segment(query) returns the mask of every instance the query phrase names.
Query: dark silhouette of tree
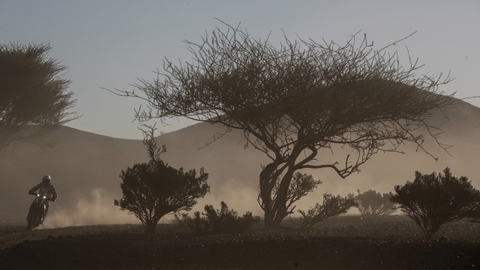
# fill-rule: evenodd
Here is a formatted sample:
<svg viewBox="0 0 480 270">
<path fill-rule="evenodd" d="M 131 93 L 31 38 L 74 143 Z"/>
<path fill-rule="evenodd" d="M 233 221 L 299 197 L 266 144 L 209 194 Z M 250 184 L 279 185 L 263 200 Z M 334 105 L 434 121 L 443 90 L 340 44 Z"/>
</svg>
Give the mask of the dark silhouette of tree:
<svg viewBox="0 0 480 270">
<path fill-rule="evenodd" d="M 121 172 L 120 178 L 124 181 L 120 184 L 123 195 L 120 200 L 114 200 L 114 204 L 124 210 L 131 212 L 138 218 L 145 227 L 146 233 L 154 233 L 159 220 L 166 214 L 183 210 L 189 211 L 196 203 L 196 199 L 203 197 L 210 190 L 207 184 L 208 174 L 203 172 L 203 167 L 197 177 L 196 170 L 192 170 L 185 172 L 182 168 L 176 169 L 163 162 L 159 157 L 160 154 L 166 151 L 165 145 L 159 148 L 154 137 L 154 129 L 152 128 L 149 133 L 144 131 L 145 136 L 144 140 L 150 159 L 148 163 L 135 164 L 133 167 Z"/>
<path fill-rule="evenodd" d="M 391 202 L 390 198 L 394 195 L 391 192 L 382 194 L 373 190 L 369 190 L 361 194 L 359 190 L 358 193 L 359 193 L 355 198 L 356 206 L 359 210 L 361 215 L 371 215 L 375 216 L 382 215 L 390 215 L 396 211 L 395 207 L 395 203 Z"/>
<path fill-rule="evenodd" d="M 152 118 L 166 119 L 172 117 L 182 117 L 197 121 L 223 124 L 226 129 L 224 135 L 234 128 L 244 131 L 246 147 L 252 147 L 264 153 L 270 160 L 262 169 L 259 178 L 260 191 L 259 195 L 266 229 L 276 229 L 289 212 L 287 205 L 290 185 L 296 170 L 330 168 L 343 178 L 355 172 L 377 152 L 399 152 L 398 146 L 410 141 L 433 157 L 423 146 L 424 133 L 435 140 L 441 148 L 448 148 L 437 140 L 439 127 L 426 122 L 430 111 L 454 104 L 454 98 L 438 93 L 438 87 L 450 81 L 449 77 L 416 76 L 415 72 L 421 67 L 415 62 L 411 62 L 409 67 L 405 68 L 399 64 L 396 53 L 388 54 L 385 50 L 395 43 L 375 51 L 365 37 L 359 41 L 355 35 L 343 46 L 333 42 L 321 44 L 311 40 L 292 41 L 288 39 L 278 47 L 273 46 L 268 40 L 254 39 L 243 28 L 228 26 L 227 32 L 218 29 L 205 36 L 199 44 L 187 41 L 194 61 L 177 64 L 164 60 L 164 72 L 151 82 L 142 79 L 133 85 L 137 91 L 108 90 L 118 95 L 138 98 L 148 102 L 147 109 L 138 108 L 136 118 L 142 122 Z M 325 153 L 336 152 L 335 160 L 328 160 Z M 352 150 L 343 156 L 340 148 Z"/>
<path fill-rule="evenodd" d="M 391 197 L 391 201 L 399 204 L 398 208 L 414 221 L 422 230 L 427 240 L 431 240 L 432 236 L 438 231 L 443 224 L 469 218 L 475 214 L 476 207 L 480 202 L 480 192 L 474 188 L 468 178 L 464 176 L 457 178 L 452 175 L 448 167 L 443 170 L 444 174 L 439 173 L 423 174 L 417 171 L 415 173 L 415 180 L 412 182 L 408 181 L 404 186 L 395 186 L 395 194 Z"/>
<path fill-rule="evenodd" d="M 0 151 L 13 142 L 30 142 L 44 146 L 55 142 L 45 140 L 45 136 L 55 128 L 79 117 L 74 113 L 66 111 L 72 108 L 76 101 L 72 99 L 73 93 L 67 91 L 70 81 L 63 78 L 66 67 L 53 59 L 47 58 L 47 54 L 51 47 L 43 44 L 38 45 L 0 44 Z"/>
<path fill-rule="evenodd" d="M 301 210 L 297 211 L 302 215 L 300 227 L 300 230 L 307 230 L 311 229 L 314 225 L 330 217 L 333 217 L 345 213 L 352 207 L 356 206 L 353 193 L 349 194 L 345 197 L 341 197 L 340 195 L 334 196 L 328 193 L 323 194 L 323 204 L 317 204 L 313 207 L 306 211 Z"/>
</svg>

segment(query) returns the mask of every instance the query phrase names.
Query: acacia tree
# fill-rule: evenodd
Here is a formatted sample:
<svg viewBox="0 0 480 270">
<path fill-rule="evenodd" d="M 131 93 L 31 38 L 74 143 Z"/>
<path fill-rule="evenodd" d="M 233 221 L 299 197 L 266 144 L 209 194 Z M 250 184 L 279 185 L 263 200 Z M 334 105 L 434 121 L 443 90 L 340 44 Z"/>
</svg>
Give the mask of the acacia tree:
<svg viewBox="0 0 480 270">
<path fill-rule="evenodd" d="M 196 199 L 204 197 L 209 190 L 209 187 L 206 182 L 208 178 L 208 174 L 204 172 L 202 168 L 198 177 L 195 170 L 191 170 L 186 173 L 182 168 L 176 169 L 163 162 L 159 157 L 161 153 L 166 151 L 165 147 L 157 147 L 156 141 L 153 135 L 154 131 L 153 129 L 149 132 L 144 132 L 144 143 L 147 147 L 147 151 L 150 158 L 150 162 L 135 164 L 133 167 L 121 172 L 120 178 L 124 181 L 120 184 L 123 194 L 121 200 L 114 200 L 114 204 L 124 210 L 131 212 L 139 219 L 144 226 L 146 233 L 154 233 L 158 222 L 165 214 L 184 210 L 189 211 L 196 203 Z"/>
<path fill-rule="evenodd" d="M 452 175 L 449 168 L 445 168 L 443 176 L 441 173 L 422 174 L 416 170 L 415 174 L 415 178 L 413 182 L 407 181 L 406 185 L 402 185 L 395 186 L 395 194 L 391 197 L 391 201 L 399 204 L 398 208 L 414 221 L 422 230 L 427 240 L 431 240 L 432 236 L 438 231 L 444 223 L 458 221 L 462 219 L 469 219 L 475 216 L 480 202 L 480 192 L 474 188 L 468 178 L 464 176 L 457 178 Z"/>
<path fill-rule="evenodd" d="M 76 114 L 66 111 L 72 108 L 76 101 L 72 99 L 73 93 L 67 91 L 70 81 L 62 77 L 66 67 L 55 60 L 46 56 L 51 47 L 43 44 L 38 45 L 0 44 L 0 151 L 13 142 L 21 141 L 42 144 L 42 138 L 55 128 L 77 118 Z"/>
<path fill-rule="evenodd" d="M 142 79 L 133 84 L 137 91 L 111 90 L 114 94 L 139 98 L 148 102 L 148 109 L 137 109 L 136 116 L 140 121 L 156 118 L 184 117 L 195 121 L 224 124 L 226 132 L 233 129 L 243 130 L 247 145 L 263 152 L 270 160 L 262 169 L 259 176 L 260 200 L 266 229 L 276 229 L 284 217 L 288 214 L 287 203 L 290 185 L 295 172 L 304 169 L 332 169 L 343 179 L 355 172 L 377 152 L 398 152 L 398 146 L 411 141 L 423 150 L 423 132 L 437 140 L 437 127 L 427 123 L 428 112 L 454 103 L 451 97 L 438 94 L 438 86 L 450 82 L 449 78 L 415 75 L 419 65 L 411 61 L 409 68 L 403 68 L 398 61 L 397 54 L 389 55 L 385 48 L 375 51 L 364 36 L 358 43 L 355 34 L 343 47 L 334 42 L 321 44 L 311 40 L 292 41 L 285 37 L 285 43 L 275 47 L 268 40 L 254 39 L 243 28 L 228 26 L 226 32 L 218 28 L 210 35 L 206 35 L 200 43 L 187 42 L 194 60 L 176 65 L 165 58 L 163 69 L 152 82 Z M 350 148 L 350 154 L 333 156 L 337 160 L 328 160 L 320 150 L 336 151 L 340 148 Z"/>
<path fill-rule="evenodd" d="M 393 195 L 391 192 L 382 194 L 373 190 L 369 190 L 361 194 L 358 190 L 359 195 L 355 196 L 355 202 L 357 203 L 357 207 L 361 215 L 371 215 L 375 216 L 382 215 L 389 215 L 395 212 L 395 204 L 390 199 Z"/>
</svg>

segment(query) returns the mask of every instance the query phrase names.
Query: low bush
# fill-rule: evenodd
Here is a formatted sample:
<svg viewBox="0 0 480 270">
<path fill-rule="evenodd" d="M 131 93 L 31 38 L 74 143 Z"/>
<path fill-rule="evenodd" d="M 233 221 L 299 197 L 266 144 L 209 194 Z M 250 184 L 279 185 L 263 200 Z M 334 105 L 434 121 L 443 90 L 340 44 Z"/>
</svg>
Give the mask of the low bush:
<svg viewBox="0 0 480 270">
<path fill-rule="evenodd" d="M 307 211 L 299 210 L 297 211 L 302 215 L 301 219 L 300 230 L 309 230 L 316 224 L 330 217 L 333 217 L 345 213 L 352 207 L 358 206 L 357 205 L 354 199 L 354 195 L 350 193 L 346 197 L 342 197 L 339 195 L 335 196 L 329 193 L 325 193 L 323 196 L 323 204 L 316 203 L 316 205 L 308 210 Z"/>
<path fill-rule="evenodd" d="M 236 211 L 229 209 L 226 203 L 222 201 L 220 210 L 215 210 L 212 205 L 205 205 L 204 209 L 206 213 L 195 212 L 193 218 L 186 213 L 182 214 L 175 214 L 175 217 L 180 226 L 187 227 L 198 234 L 219 234 L 242 233 L 251 233 L 256 231 L 256 224 L 260 222 L 260 217 L 254 216 L 251 212 L 247 212 L 241 217 L 239 217 Z"/>
</svg>

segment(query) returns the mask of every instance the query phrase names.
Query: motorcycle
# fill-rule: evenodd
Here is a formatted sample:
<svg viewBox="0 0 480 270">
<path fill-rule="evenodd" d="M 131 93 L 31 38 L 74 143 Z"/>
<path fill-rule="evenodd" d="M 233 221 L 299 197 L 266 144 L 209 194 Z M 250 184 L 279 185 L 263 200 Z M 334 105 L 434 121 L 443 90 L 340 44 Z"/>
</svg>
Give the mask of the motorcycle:
<svg viewBox="0 0 480 270">
<path fill-rule="evenodd" d="M 28 225 L 27 226 L 27 230 L 29 231 L 33 230 L 41 224 L 43 217 L 45 213 L 46 209 L 47 200 L 51 200 L 47 197 L 47 194 L 41 192 L 36 194 L 36 197 L 30 206 L 29 211 L 27 218 Z"/>
</svg>

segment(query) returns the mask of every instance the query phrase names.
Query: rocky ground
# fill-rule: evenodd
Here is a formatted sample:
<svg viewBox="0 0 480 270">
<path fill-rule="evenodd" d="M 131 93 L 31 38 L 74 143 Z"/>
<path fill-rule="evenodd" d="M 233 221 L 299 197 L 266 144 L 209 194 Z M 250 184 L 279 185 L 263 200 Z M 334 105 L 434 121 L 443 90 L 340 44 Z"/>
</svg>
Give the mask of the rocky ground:
<svg viewBox="0 0 480 270">
<path fill-rule="evenodd" d="M 73 227 L 39 230 L 28 232 L 22 227 L 12 225 L 0 227 L 0 269 L 480 269 L 480 225 L 464 222 L 449 225 L 442 229 L 434 240 L 429 242 L 423 240 L 419 229 L 409 220 L 404 217 L 390 217 L 372 221 L 354 217 L 338 217 L 322 223 L 313 232 L 301 233 L 287 231 L 274 233 L 260 232 L 248 234 L 198 236 L 178 230 L 173 226 L 159 228 L 156 234 L 148 236 L 142 233 L 141 225 L 106 225 Z"/>
</svg>

